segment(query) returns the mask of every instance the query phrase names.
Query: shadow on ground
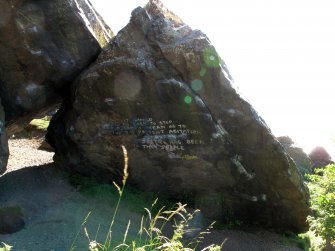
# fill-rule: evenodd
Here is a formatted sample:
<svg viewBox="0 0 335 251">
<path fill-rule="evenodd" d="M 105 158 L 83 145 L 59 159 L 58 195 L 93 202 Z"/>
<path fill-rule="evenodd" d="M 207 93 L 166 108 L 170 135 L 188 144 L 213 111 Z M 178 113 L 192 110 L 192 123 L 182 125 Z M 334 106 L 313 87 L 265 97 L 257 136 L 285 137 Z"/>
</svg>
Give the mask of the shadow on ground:
<svg viewBox="0 0 335 251">
<path fill-rule="evenodd" d="M 85 225 L 90 235 L 91 240 L 96 239 L 102 243 L 106 235 L 114 210 L 116 199 L 104 199 L 92 197 L 79 192 L 77 188 L 72 186 L 69 181 L 68 174 L 58 169 L 52 164 L 27 167 L 9 172 L 0 177 L 0 208 L 7 207 L 21 207 L 25 223 L 25 228 L 11 235 L 0 235 L 0 241 L 14 246 L 13 251 L 62 251 L 69 250 L 79 230 L 78 238 L 75 244 L 76 250 L 83 251 L 88 250 L 89 241 L 81 227 L 86 216 L 92 212 Z M 264 231 L 250 233 L 241 231 L 225 230 L 219 230 L 206 237 L 204 246 L 214 243 L 219 244 L 226 240 L 223 250 L 232 251 L 257 250 L 296 251 L 301 249 L 283 242 L 283 238 L 276 234 Z M 131 225 L 129 237 L 135 240 L 142 215 L 141 210 L 135 211 L 126 204 L 119 210 L 116 223 L 113 229 L 114 241 L 122 240 L 128 221 L 131 220 Z"/>
<path fill-rule="evenodd" d="M 0 208 L 9 206 L 21 207 L 25 223 L 25 227 L 20 231 L 10 235 L 0 235 L 0 241 L 14 246 L 13 251 L 64 251 L 69 249 L 86 216 L 91 212 L 91 214 L 85 225 L 90 235 L 91 240 L 95 238 L 98 229 L 101 242 L 104 238 L 114 211 L 113 201 L 99 200 L 91 197 L 83 195 L 70 185 L 67 174 L 55 168 L 52 164 L 28 167 L 7 173 L 0 178 Z M 129 219 L 138 226 L 140 219 L 140 214 L 131 212 L 124 208 L 122 208 L 114 229 L 116 239 L 122 238 Z M 81 230 L 76 243 L 76 250 L 88 250 L 88 239 Z M 136 235 L 135 229 L 130 235 Z"/>
</svg>

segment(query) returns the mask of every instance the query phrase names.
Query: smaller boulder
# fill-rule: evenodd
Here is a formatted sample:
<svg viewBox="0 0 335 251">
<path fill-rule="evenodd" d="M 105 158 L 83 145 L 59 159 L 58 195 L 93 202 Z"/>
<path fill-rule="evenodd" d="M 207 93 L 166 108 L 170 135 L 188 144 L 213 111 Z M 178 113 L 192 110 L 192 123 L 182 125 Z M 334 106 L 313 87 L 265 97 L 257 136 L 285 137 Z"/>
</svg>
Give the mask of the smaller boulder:
<svg viewBox="0 0 335 251">
<path fill-rule="evenodd" d="M 12 234 L 19 231 L 24 227 L 25 223 L 24 221 L 22 212 L 20 207 L 5 207 L 0 209 L 0 234 Z"/>
<path fill-rule="evenodd" d="M 334 163 L 331 158 L 330 154 L 327 152 L 325 148 L 321 146 L 318 146 L 314 148 L 309 155 L 309 156 L 312 161 L 312 167 L 313 171 L 317 168 L 322 168 L 330 164 L 332 164 Z"/>
</svg>

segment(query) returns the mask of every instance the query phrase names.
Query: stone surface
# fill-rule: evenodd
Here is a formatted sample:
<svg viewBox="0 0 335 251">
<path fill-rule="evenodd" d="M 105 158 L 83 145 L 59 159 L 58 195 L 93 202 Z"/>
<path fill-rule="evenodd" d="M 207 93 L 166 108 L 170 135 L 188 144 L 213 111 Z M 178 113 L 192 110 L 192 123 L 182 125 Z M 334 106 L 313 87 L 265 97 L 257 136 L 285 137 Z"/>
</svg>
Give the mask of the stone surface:
<svg viewBox="0 0 335 251">
<path fill-rule="evenodd" d="M 121 145 L 127 146 L 129 158 L 129 184 L 140 189 L 165 195 L 176 200 L 186 201 L 203 210 L 204 214 L 221 221 L 236 219 L 260 224 L 264 226 L 301 231 L 307 229 L 306 217 L 309 212 L 308 201 L 308 192 L 294 163 L 250 104 L 239 95 L 232 85 L 232 79 L 224 63 L 217 54 L 206 35 L 197 30 L 193 30 L 172 13 L 164 8 L 159 1 L 151 0 L 145 8 L 138 8 L 133 11 L 130 22 L 112 41 L 100 55 L 96 62 L 75 81 L 73 88 L 71 98 L 66 100 L 59 111 L 52 120 L 46 137 L 56 150 L 55 160 L 61 167 L 95 177 L 109 182 L 121 179 L 123 172 L 123 157 Z"/>
<path fill-rule="evenodd" d="M 334 163 L 331 158 L 330 154 L 327 152 L 325 148 L 321 146 L 316 146 L 309 154 L 309 156 L 312 161 L 312 166 L 313 170 L 316 168 L 321 168 L 333 163 Z"/>
<path fill-rule="evenodd" d="M 303 176 L 306 174 L 311 174 L 312 172 L 312 162 L 308 155 L 305 153 L 301 147 L 297 146 L 291 138 L 287 136 L 283 136 L 277 138 L 279 142 L 283 145 L 284 148 L 292 159 L 293 159 L 296 164 L 301 175 Z"/>
<path fill-rule="evenodd" d="M 47 0 L 43 1 L 29 0 L 0 0 L 0 95 L 6 115 L 6 127 L 9 134 L 19 130 L 38 114 L 48 111 L 48 107 L 61 97 L 64 90 L 82 70 L 96 58 L 100 51 L 100 47 L 96 39 L 102 44 L 106 44 L 111 32 L 87 0 Z"/>
<path fill-rule="evenodd" d="M 5 127 L 5 116 L 3 108 L 1 104 L 1 97 L 0 99 L 0 174 L 2 174 L 6 169 L 7 162 L 9 154 L 8 144 Z"/>
<path fill-rule="evenodd" d="M 23 215 L 20 207 L 6 207 L 4 208 L 0 208 L 0 234 L 11 234 L 16 232 L 20 230 L 24 227 L 25 224 L 23 219 Z"/>
</svg>

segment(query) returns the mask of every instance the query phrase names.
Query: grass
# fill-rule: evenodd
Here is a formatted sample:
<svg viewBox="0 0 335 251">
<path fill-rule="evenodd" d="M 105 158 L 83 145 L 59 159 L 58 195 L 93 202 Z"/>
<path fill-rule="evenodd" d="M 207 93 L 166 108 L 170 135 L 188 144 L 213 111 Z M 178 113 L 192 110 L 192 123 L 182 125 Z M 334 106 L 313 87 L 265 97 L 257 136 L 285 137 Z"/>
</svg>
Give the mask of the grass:
<svg viewBox="0 0 335 251">
<path fill-rule="evenodd" d="M 46 116 L 40 119 L 33 119 L 29 124 L 29 125 L 34 127 L 39 130 L 44 131 L 46 132 L 50 122 L 51 118 L 50 116 Z"/>
<path fill-rule="evenodd" d="M 78 187 L 79 191 L 89 196 L 93 196 L 105 200 L 111 200 L 115 208 L 111 215 L 109 227 L 99 233 L 100 228 L 92 235 L 87 227 L 90 219 L 90 213 L 86 216 L 78 230 L 68 251 L 83 250 L 81 249 L 76 249 L 76 243 L 80 235 L 87 237 L 87 250 L 92 251 L 127 251 L 151 251 L 155 250 L 170 251 L 191 251 L 196 249 L 202 241 L 204 237 L 213 227 L 214 222 L 204 231 L 200 232 L 200 230 L 191 228 L 190 224 L 195 215 L 198 211 L 191 213 L 187 212 L 186 205 L 179 203 L 175 204 L 171 209 L 161 205 L 156 198 L 153 203 L 149 203 L 153 196 L 152 194 L 140 193 L 136 193 L 132 190 L 126 189 L 126 182 L 128 177 L 127 150 L 123 147 L 125 159 L 125 165 L 121 184 L 114 183 L 114 186 L 103 184 L 99 184 L 92 179 L 81 176 L 72 176 L 70 182 L 74 185 Z M 126 220 L 119 213 L 120 209 L 132 207 L 135 210 L 140 210 L 143 205 L 145 214 L 141 217 L 139 222 L 133 226 L 131 221 L 125 221 L 128 225 L 120 232 L 118 222 Z M 221 250 L 222 246 L 215 245 L 211 245 L 201 250 L 206 251 L 217 251 Z M 2 248 L 0 244 L 0 251 L 10 251 L 12 247 L 4 243 Z M 130 228 L 137 230 L 130 234 Z"/>
<path fill-rule="evenodd" d="M 0 247 L 0 251 L 10 251 L 12 248 L 12 246 L 5 244 L 7 243 L 2 242 L 2 245 L 4 246 Z"/>
<path fill-rule="evenodd" d="M 101 200 L 106 201 L 111 203 L 115 203 L 119 197 L 119 193 L 115 186 L 108 184 L 104 184 L 98 183 L 95 179 L 77 174 L 70 176 L 70 184 L 78 189 L 81 194 Z M 123 193 L 123 205 L 127 208 L 134 212 L 142 213 L 144 208 L 149 207 L 156 198 L 155 194 L 147 192 L 141 192 L 132 188 L 125 187 Z M 174 204 L 165 198 L 161 198 L 157 203 L 157 207 L 168 206 L 166 207 L 170 207 Z"/>
<path fill-rule="evenodd" d="M 114 223 L 117 216 L 117 209 L 115 210 L 111 224 L 106 236 L 105 242 L 100 243 L 94 238 L 92 239 L 85 226 L 89 216 L 88 214 L 77 234 L 76 239 L 79 234 L 83 230 L 88 240 L 88 247 L 90 251 L 102 251 L 121 250 L 144 251 L 160 250 L 167 251 L 191 251 L 196 249 L 201 242 L 205 235 L 209 233 L 213 226 L 213 223 L 206 230 L 201 232 L 194 238 L 185 238 L 185 235 L 195 230 L 189 228 L 189 223 L 197 212 L 192 213 L 188 213 L 185 205 L 178 203 L 175 207 L 170 210 L 166 210 L 162 208 L 155 214 L 150 213 L 156 205 L 156 200 L 150 208 L 145 208 L 147 215 L 142 217 L 141 223 L 138 229 L 138 234 L 136 238 L 128 238 L 128 231 L 132 223 L 129 220 L 124 233 L 123 238 L 114 240 L 113 229 Z M 165 227 L 172 224 L 173 226 L 173 232 L 171 236 L 164 235 Z M 201 250 L 207 250 L 216 251 L 221 250 L 222 246 L 211 245 Z M 75 240 L 70 250 L 75 251 Z"/>
<path fill-rule="evenodd" d="M 124 157 L 124 165 L 123 178 L 121 184 L 113 183 L 117 192 L 117 199 L 115 207 L 108 230 L 105 235 L 105 240 L 99 243 L 96 238 L 91 238 L 88 231 L 85 226 L 90 214 L 87 215 L 78 231 L 72 244 L 69 250 L 75 251 L 75 244 L 79 235 L 83 230 L 88 240 L 88 249 L 91 251 L 112 251 L 116 250 L 149 251 L 155 250 L 170 251 L 191 251 L 196 249 L 203 239 L 204 235 L 208 234 L 214 223 L 209 226 L 206 230 L 199 233 L 196 237 L 188 239 L 186 235 L 195 230 L 189 228 L 189 224 L 198 210 L 193 213 L 189 213 L 186 209 L 186 205 L 179 203 L 171 210 L 167 210 L 163 206 L 154 214 L 153 212 L 158 200 L 156 199 L 150 208 L 145 208 L 146 216 L 143 216 L 139 227 L 137 237 L 132 239 L 128 238 L 128 232 L 132 222 L 129 220 L 123 236 L 122 240 L 114 241 L 113 227 L 117 218 L 123 196 L 124 196 L 126 183 L 128 176 L 128 158 L 126 148 L 122 146 Z M 105 196 L 114 195 L 108 186 L 96 186 L 93 181 L 86 180 L 83 192 L 84 191 Z M 222 246 L 215 245 L 211 245 L 203 249 L 203 251 L 207 250 L 212 251 L 220 251 Z M 171 236 L 164 235 L 164 230 L 167 225 L 172 225 L 173 231 Z"/>
<path fill-rule="evenodd" d="M 157 200 L 149 207 L 153 198 L 153 194 L 141 193 L 126 188 L 126 181 L 128 176 L 127 161 L 125 161 L 124 177 L 120 186 L 114 182 L 114 186 L 106 184 L 101 184 L 93 179 L 77 175 L 71 177 L 71 183 L 79 188 L 79 191 L 86 195 L 105 200 L 111 200 L 116 206 L 114 213 L 112 215 L 111 223 L 103 241 L 97 241 L 97 232 L 92 239 L 86 224 L 90 215 L 85 218 L 81 227 L 77 233 L 75 240 L 80 233 L 84 234 L 88 241 L 88 249 L 91 251 L 106 251 L 119 250 L 142 251 L 160 250 L 167 251 L 189 251 L 196 250 L 203 239 L 205 235 L 209 233 L 213 226 L 211 223 L 207 230 L 201 232 L 193 238 L 185 237 L 191 232 L 195 233 L 195 229 L 190 229 L 190 223 L 198 211 L 189 214 L 185 205 L 179 203 L 170 209 L 162 205 L 167 202 L 159 204 Z M 132 225 L 130 220 L 125 228 L 123 237 L 117 236 L 114 231 L 114 225 L 118 216 L 118 212 L 122 201 L 122 206 L 124 206 L 138 212 L 145 207 L 146 215 L 142 217 L 140 226 L 134 226 L 139 229 L 137 236 L 127 236 Z M 283 243 L 296 246 L 306 251 L 312 250 L 310 240 L 308 235 L 297 235 L 291 232 L 287 232 L 284 237 Z M 212 245 L 202 250 L 218 251 L 222 249 L 224 242 L 221 246 Z M 240 222 L 235 222 L 234 228 L 240 228 L 245 225 Z M 167 226 L 173 225 L 172 236 L 171 231 L 165 231 Z M 70 250 L 75 251 L 75 241 Z M 125 157 L 126 159 L 126 152 L 124 148 Z M 170 236 L 168 236 L 167 232 L 170 232 Z"/>
<path fill-rule="evenodd" d="M 314 250 L 311 248 L 311 241 L 309 235 L 305 234 L 298 234 L 298 235 L 292 232 L 289 231 L 284 234 L 284 244 L 291 244 L 296 246 L 300 248 L 305 251 L 310 251 Z"/>
</svg>

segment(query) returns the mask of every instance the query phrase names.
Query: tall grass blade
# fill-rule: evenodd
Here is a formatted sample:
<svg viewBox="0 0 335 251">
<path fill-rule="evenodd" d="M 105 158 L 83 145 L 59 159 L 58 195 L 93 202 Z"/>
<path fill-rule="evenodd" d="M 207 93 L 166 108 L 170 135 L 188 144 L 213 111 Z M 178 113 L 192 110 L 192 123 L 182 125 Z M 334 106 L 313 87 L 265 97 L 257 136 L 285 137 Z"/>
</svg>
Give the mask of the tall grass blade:
<svg viewBox="0 0 335 251">
<path fill-rule="evenodd" d="M 87 220 L 89 217 L 91 213 L 91 210 L 86 216 L 79 229 L 76 234 L 76 235 L 70 247 L 69 251 L 73 251 L 75 247 L 75 244 L 82 229 L 85 224 L 86 224 Z"/>
<path fill-rule="evenodd" d="M 124 235 L 123 244 L 125 244 L 128 233 L 130 226 L 131 222 L 129 219 L 126 230 Z"/>
<path fill-rule="evenodd" d="M 124 163 L 123 176 L 122 183 L 124 187 L 125 185 L 129 174 L 128 171 L 128 157 L 127 148 L 126 150 L 125 146 L 122 145 L 121 147 L 122 147 L 124 158 Z"/>
<path fill-rule="evenodd" d="M 123 174 L 122 185 L 121 189 L 114 181 L 113 183 L 118 189 L 119 195 L 118 199 L 112 218 L 106 237 L 103 247 L 107 250 L 110 248 L 112 236 L 112 230 L 116 217 L 118 211 L 120 206 L 120 204 L 123 194 L 126 183 L 126 181 L 128 177 L 128 156 L 126 148 L 122 145 L 121 144 L 122 151 L 123 149 L 124 161 L 124 165 Z"/>
</svg>

